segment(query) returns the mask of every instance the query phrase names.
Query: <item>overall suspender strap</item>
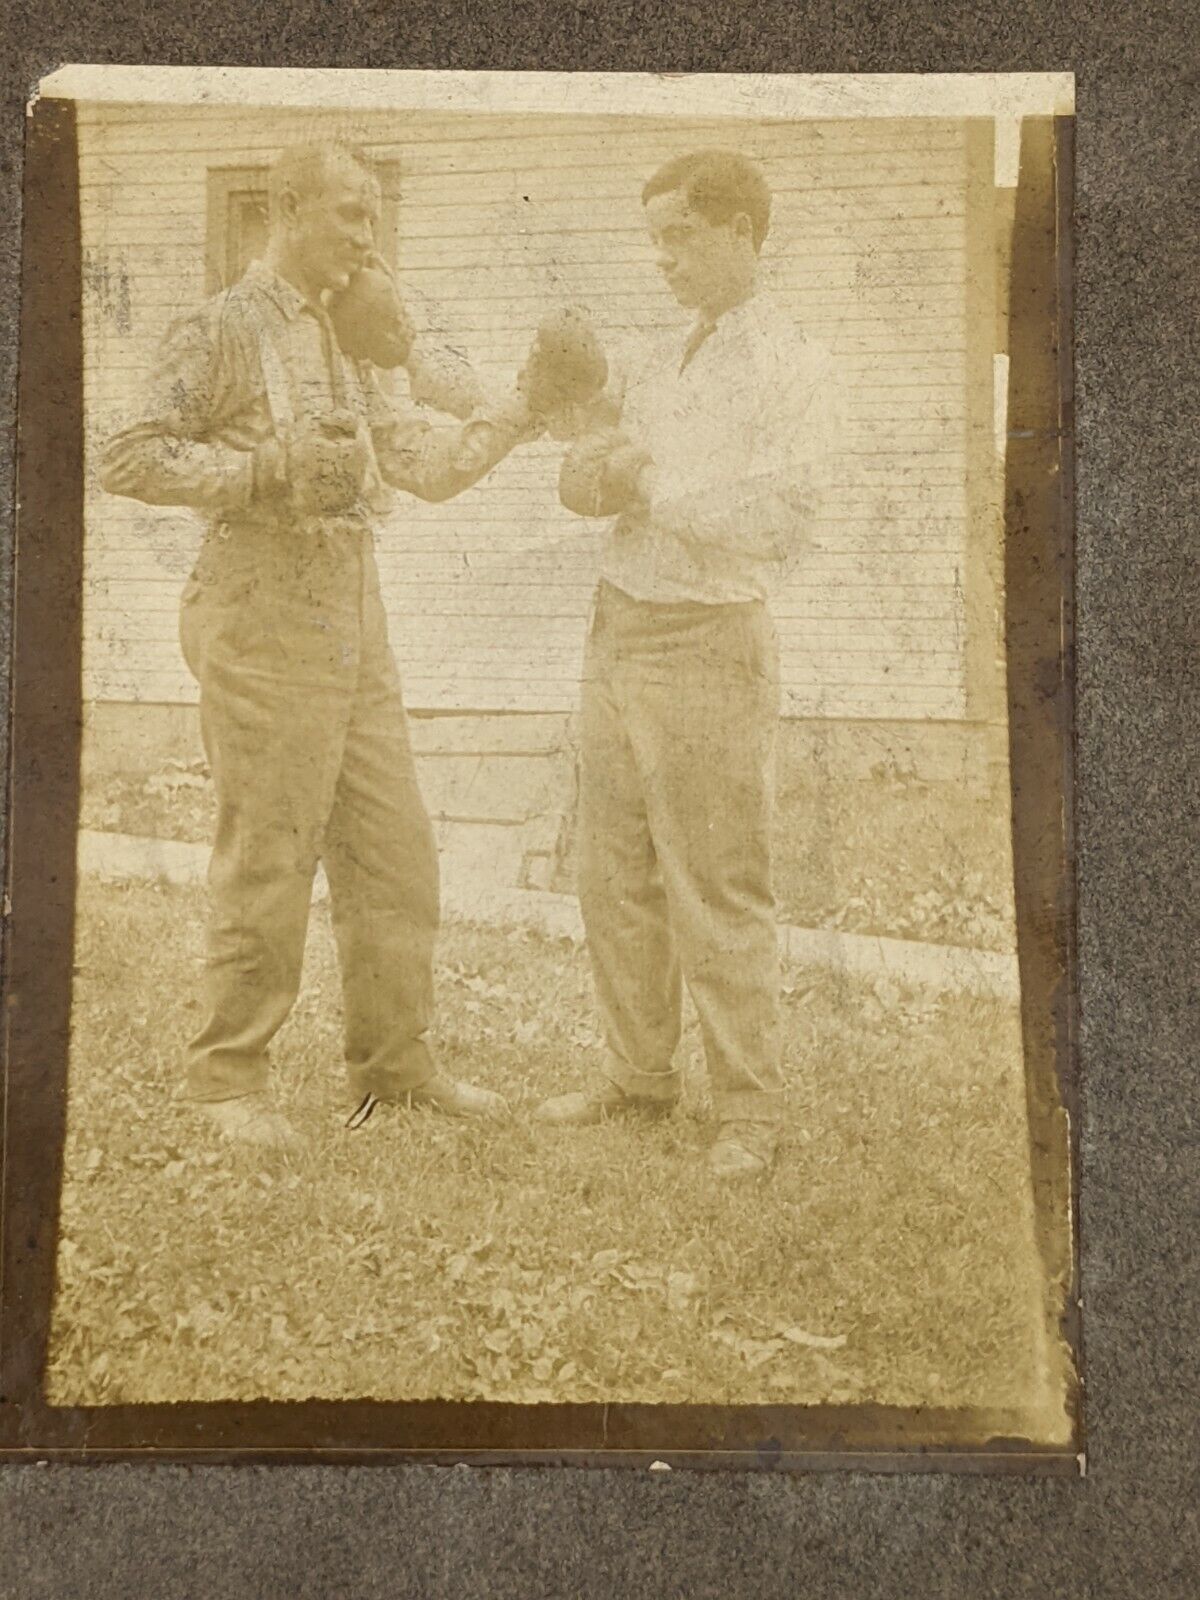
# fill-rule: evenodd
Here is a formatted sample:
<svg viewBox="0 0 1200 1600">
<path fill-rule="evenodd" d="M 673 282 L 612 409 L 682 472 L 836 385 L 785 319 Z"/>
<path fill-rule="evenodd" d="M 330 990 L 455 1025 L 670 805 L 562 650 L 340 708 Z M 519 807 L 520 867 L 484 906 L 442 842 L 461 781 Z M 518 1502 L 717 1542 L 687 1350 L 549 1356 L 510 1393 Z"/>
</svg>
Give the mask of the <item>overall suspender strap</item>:
<svg viewBox="0 0 1200 1600">
<path fill-rule="evenodd" d="M 321 313 L 318 318 L 325 361 L 330 380 L 331 394 L 335 408 L 344 408 L 347 403 L 347 387 L 343 363 L 344 359 L 331 322 L 327 314 Z"/>
<path fill-rule="evenodd" d="M 268 406 L 275 432 L 278 437 L 295 423 L 295 404 L 285 362 L 275 340 L 267 328 L 260 331 L 258 345 L 260 362 Z"/>
<path fill-rule="evenodd" d="M 258 339 L 258 353 L 268 408 L 276 437 L 282 438 L 297 422 L 297 409 L 294 389 L 280 341 L 268 327 L 262 327 Z M 331 400 L 335 407 L 348 409 L 350 397 L 344 358 L 336 343 L 332 327 L 327 318 L 319 318 L 319 327 L 330 383 Z M 369 503 L 388 496 L 372 451 L 364 489 Z M 365 431 L 368 425 L 364 418 L 358 425 Z"/>
</svg>

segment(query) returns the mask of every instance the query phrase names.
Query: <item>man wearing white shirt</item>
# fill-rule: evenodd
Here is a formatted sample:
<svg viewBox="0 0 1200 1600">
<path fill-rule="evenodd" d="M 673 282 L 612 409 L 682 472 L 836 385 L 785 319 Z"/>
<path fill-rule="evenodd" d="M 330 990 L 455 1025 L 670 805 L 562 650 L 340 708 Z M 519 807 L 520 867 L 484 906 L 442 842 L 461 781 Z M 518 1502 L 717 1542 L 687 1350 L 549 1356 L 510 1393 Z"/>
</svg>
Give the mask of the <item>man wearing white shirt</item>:
<svg viewBox="0 0 1200 1600">
<path fill-rule="evenodd" d="M 623 1112 L 662 1112 L 678 1099 L 682 982 L 686 980 L 699 1014 L 719 1128 L 709 1165 L 722 1179 L 765 1173 L 774 1159 L 782 1097 L 779 957 L 771 875 L 772 777 L 780 694 L 777 641 L 767 602 L 804 545 L 826 471 L 835 410 L 829 354 L 758 291 L 759 255 L 769 224 L 770 193 L 758 165 L 733 152 L 703 151 L 671 161 L 647 182 L 641 198 L 659 266 L 678 301 L 698 314 L 690 335 L 626 380 L 613 395 L 608 425 L 581 439 L 565 457 L 559 487 L 565 506 L 581 515 L 610 516 L 584 670 L 581 744 L 579 893 L 607 1045 L 602 1069 L 588 1089 L 544 1102 L 538 1116 L 558 1125 L 586 1125 Z"/>
</svg>

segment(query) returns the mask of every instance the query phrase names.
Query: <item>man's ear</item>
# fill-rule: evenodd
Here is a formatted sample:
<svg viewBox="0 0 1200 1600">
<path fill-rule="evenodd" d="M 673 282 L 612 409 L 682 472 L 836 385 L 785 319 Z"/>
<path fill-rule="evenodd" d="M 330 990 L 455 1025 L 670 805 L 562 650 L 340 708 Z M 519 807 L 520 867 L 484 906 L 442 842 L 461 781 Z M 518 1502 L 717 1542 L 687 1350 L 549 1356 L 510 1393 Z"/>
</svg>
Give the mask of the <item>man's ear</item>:
<svg viewBox="0 0 1200 1600">
<path fill-rule="evenodd" d="M 735 215 L 733 219 L 733 230 L 737 237 L 753 244 L 753 224 L 748 214 L 743 212 Z"/>
</svg>

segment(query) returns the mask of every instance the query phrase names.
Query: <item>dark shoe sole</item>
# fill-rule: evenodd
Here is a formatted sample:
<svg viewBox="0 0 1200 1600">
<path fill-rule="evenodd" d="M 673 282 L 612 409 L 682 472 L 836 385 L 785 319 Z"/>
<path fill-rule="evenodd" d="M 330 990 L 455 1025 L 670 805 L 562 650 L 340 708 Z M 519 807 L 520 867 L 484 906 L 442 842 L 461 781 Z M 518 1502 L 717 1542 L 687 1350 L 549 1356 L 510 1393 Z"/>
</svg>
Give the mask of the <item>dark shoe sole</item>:
<svg viewBox="0 0 1200 1600">
<path fill-rule="evenodd" d="M 502 1110 L 472 1109 L 446 1104 L 433 1098 L 421 1098 L 418 1090 L 403 1096 L 402 1104 L 406 1103 L 411 1107 L 427 1107 L 443 1114 L 463 1120 L 472 1120 L 500 1122 L 506 1120 L 508 1113 Z M 368 1092 L 345 1122 L 346 1129 L 360 1129 L 369 1120 L 377 1106 L 381 1103 L 381 1098 Z"/>
<path fill-rule="evenodd" d="M 346 1129 L 358 1129 L 365 1125 L 380 1102 L 378 1097 L 368 1092 L 354 1111 L 346 1121 L 345 1125 Z"/>
</svg>

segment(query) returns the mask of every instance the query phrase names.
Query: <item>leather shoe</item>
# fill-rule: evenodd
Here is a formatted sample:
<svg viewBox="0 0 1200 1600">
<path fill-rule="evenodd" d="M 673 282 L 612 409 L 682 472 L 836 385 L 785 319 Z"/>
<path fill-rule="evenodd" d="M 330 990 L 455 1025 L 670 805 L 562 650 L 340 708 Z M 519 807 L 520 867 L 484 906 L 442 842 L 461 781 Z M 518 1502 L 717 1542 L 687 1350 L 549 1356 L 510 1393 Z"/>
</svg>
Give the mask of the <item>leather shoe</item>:
<svg viewBox="0 0 1200 1600">
<path fill-rule="evenodd" d="M 302 1141 L 283 1113 L 278 1110 L 265 1092 L 255 1092 L 238 1098 L 202 1103 L 197 1108 L 219 1131 L 224 1137 L 235 1143 L 280 1151 L 293 1151 L 300 1147 Z"/>
<path fill-rule="evenodd" d="M 616 1085 L 612 1084 L 550 1098 L 538 1105 L 533 1114 L 537 1121 L 558 1126 L 579 1127 L 596 1125 L 613 1116 L 632 1114 L 653 1118 L 668 1115 L 675 1105 L 674 1099 L 662 1100 L 627 1094 Z"/>
<path fill-rule="evenodd" d="M 731 1123 L 723 1126 L 716 1141 L 710 1151 L 708 1161 L 710 1173 L 721 1180 L 734 1180 L 764 1176 L 769 1171 L 774 1159 L 777 1139 L 776 1131 L 769 1124 L 747 1123 Z"/>
<path fill-rule="evenodd" d="M 439 1076 L 434 1077 L 407 1093 L 405 1097 L 411 1106 L 425 1106 L 449 1116 L 487 1120 L 502 1120 L 510 1114 L 508 1103 L 501 1095 L 466 1082 Z"/>
</svg>

